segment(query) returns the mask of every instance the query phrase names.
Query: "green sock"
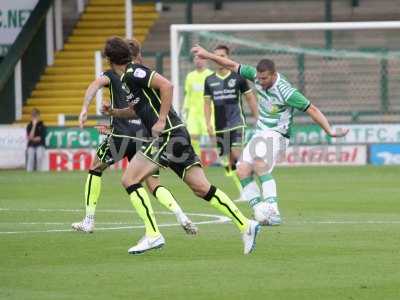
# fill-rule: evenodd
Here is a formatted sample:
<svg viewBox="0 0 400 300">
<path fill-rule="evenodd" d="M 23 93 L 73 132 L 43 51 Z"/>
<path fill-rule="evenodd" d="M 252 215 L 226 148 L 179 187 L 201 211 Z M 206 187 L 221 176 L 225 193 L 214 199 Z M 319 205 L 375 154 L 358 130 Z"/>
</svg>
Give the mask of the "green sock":
<svg viewBox="0 0 400 300">
<path fill-rule="evenodd" d="M 217 209 L 222 213 L 232 219 L 232 220 L 241 232 L 244 232 L 248 228 L 248 224 L 249 220 L 246 218 L 232 201 L 225 193 L 213 186 L 211 186 L 210 190 L 204 198 L 205 200 L 209 201 L 212 206 Z"/>
<path fill-rule="evenodd" d="M 276 183 L 272 175 L 273 174 L 266 173 L 258 177 L 262 187 L 263 197 L 265 202 L 266 201 L 272 207 L 276 209 L 278 209 L 278 205 L 277 190 Z"/>
<path fill-rule="evenodd" d="M 145 227 L 145 231 L 147 236 L 156 236 L 160 234 L 152 207 L 150 200 L 146 191 L 141 184 L 134 184 L 126 189 L 129 195 L 130 195 L 130 199 L 135 209 L 139 216 L 143 220 Z"/>
<path fill-rule="evenodd" d="M 261 193 L 259 188 L 253 177 L 254 176 L 248 176 L 250 177 L 243 178 L 240 182 L 243 189 L 242 194 L 241 196 L 249 203 L 250 207 L 254 207 L 254 206 L 262 201 L 261 197 Z"/>
<path fill-rule="evenodd" d="M 169 210 L 176 214 L 182 213 L 182 210 L 180 206 L 179 206 L 171 192 L 166 188 L 163 186 L 159 185 L 154 189 L 153 194 L 160 203 Z"/>
<path fill-rule="evenodd" d="M 94 171 L 89 171 L 86 182 L 85 187 L 85 198 L 86 212 L 86 216 L 94 216 L 98 199 L 99 199 L 101 188 L 101 177 L 102 173 Z"/>
</svg>

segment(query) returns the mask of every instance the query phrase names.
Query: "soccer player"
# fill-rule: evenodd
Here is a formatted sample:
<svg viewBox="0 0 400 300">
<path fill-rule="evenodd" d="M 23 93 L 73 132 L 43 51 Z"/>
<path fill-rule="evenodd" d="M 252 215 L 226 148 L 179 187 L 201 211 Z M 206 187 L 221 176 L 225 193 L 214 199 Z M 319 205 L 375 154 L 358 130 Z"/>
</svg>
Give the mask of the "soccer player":
<svg viewBox="0 0 400 300">
<path fill-rule="evenodd" d="M 104 113 L 116 117 L 130 117 L 139 116 L 147 130 L 152 132 L 153 140 L 142 148 L 131 160 L 122 178 L 122 183 L 130 197 L 132 203 L 145 225 L 145 235 L 137 244 L 129 249 L 128 253 L 135 254 L 142 253 L 148 250 L 162 247 L 166 241 L 160 232 L 147 194 L 142 185 L 143 181 L 160 167 L 169 167 L 189 186 L 196 195 L 207 201 L 214 207 L 231 219 L 241 232 L 244 245 L 244 254 L 250 253 L 255 248 L 255 239 L 260 227 L 258 222 L 246 218 L 227 195 L 208 181 L 200 164 L 199 160 L 190 143 L 190 137 L 187 130 L 171 106 L 172 100 L 173 86 L 168 80 L 159 74 L 138 63 L 131 63 L 131 54 L 129 48 L 123 40 L 115 36 L 107 40 L 104 51 L 106 57 L 117 66 L 117 72 L 121 77 L 123 85 L 128 92 L 129 107 L 125 109 L 114 109 L 109 106 L 103 105 Z"/>
<path fill-rule="evenodd" d="M 243 113 L 242 102 L 242 95 L 244 95 L 254 117 L 258 120 L 258 113 L 256 97 L 249 86 L 246 79 L 240 76 L 236 73 L 218 64 L 217 70 L 206 78 L 204 88 L 204 110 L 206 119 L 207 129 L 210 136 L 216 135 L 217 146 L 220 157 L 227 157 L 228 161 L 225 167 L 226 175 L 232 177 L 240 192 L 241 189 L 240 182 L 235 171 L 236 169 L 236 163 L 240 156 L 244 141 L 244 133 L 246 125 L 245 117 Z M 214 50 L 214 54 L 221 57 L 228 58 L 231 50 L 225 45 L 218 45 Z M 214 125 L 212 125 L 211 117 L 212 113 L 212 102 L 214 105 Z"/>
<path fill-rule="evenodd" d="M 200 139 L 207 134 L 207 132 L 204 115 L 204 100 L 203 98 L 205 78 L 213 72 L 206 67 L 206 60 L 195 57 L 194 60 L 195 69 L 186 76 L 185 83 L 184 114 L 186 118 L 186 125 L 191 137 L 192 145 L 197 155 L 200 155 Z"/>
<path fill-rule="evenodd" d="M 244 149 L 237 167 L 237 172 L 240 178 L 243 189 L 242 197 L 247 200 L 254 211 L 255 219 L 264 225 L 281 225 L 281 219 L 277 201 L 276 183 L 272 175 L 272 171 L 277 160 L 287 147 L 289 143 L 290 130 L 293 124 L 293 115 L 296 110 L 304 111 L 318 124 L 322 127 L 327 134 L 332 137 L 341 137 L 347 134 L 349 130 L 340 130 L 334 132 L 324 114 L 303 95 L 287 81 L 283 75 L 277 72 L 274 62 L 269 59 L 263 59 L 259 61 L 256 68 L 248 65 L 240 64 L 225 57 L 219 56 L 208 51 L 197 45 L 192 48 L 192 53 L 198 57 L 211 60 L 229 69 L 254 82 L 258 97 L 259 109 L 259 118 L 256 126 L 256 132 Z M 262 193 L 255 181 L 254 174 L 258 177 L 261 184 Z"/>
<path fill-rule="evenodd" d="M 96 151 L 96 156 L 89 171 L 85 187 L 85 197 L 86 215 L 82 222 L 72 224 L 73 230 L 91 233 L 94 229 L 95 223 L 95 211 L 101 188 L 101 178 L 103 171 L 115 163 L 126 157 L 130 160 L 139 149 L 143 143 L 148 141 L 149 135 L 146 129 L 139 118 L 127 119 L 121 119 L 111 118 L 110 123 L 111 131 Z M 111 98 L 111 107 L 119 108 L 123 108 L 127 107 L 126 94 L 122 88 L 122 84 L 119 76 L 116 72 L 114 63 L 110 62 L 110 69 L 106 71 L 97 79 L 90 84 L 85 94 L 85 98 L 79 120 L 82 129 L 87 119 L 87 112 L 90 104 L 97 91 L 108 85 Z M 169 190 L 160 184 L 158 172 L 146 179 L 147 187 L 161 204 L 174 213 L 179 222 L 187 234 L 197 234 L 197 228 L 184 213 Z M 135 40 L 128 40 L 130 47 L 133 52 L 133 58 L 139 62 L 141 59 L 139 42 Z"/>
</svg>

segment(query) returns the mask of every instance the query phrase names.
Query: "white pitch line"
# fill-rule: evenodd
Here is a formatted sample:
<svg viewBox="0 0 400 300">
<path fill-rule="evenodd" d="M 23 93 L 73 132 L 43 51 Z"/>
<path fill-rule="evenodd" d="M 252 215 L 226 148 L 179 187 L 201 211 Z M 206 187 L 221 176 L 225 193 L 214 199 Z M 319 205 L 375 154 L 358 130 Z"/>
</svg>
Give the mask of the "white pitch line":
<svg viewBox="0 0 400 300">
<path fill-rule="evenodd" d="M 66 222 L 0 222 L 0 225 L 16 225 L 14 224 L 21 225 L 69 225 L 72 223 Z M 96 222 L 96 225 L 126 225 L 131 226 L 132 224 L 125 222 Z"/>
<path fill-rule="evenodd" d="M 10 212 L 64 212 L 83 212 L 86 210 L 82 209 L 74 209 L 52 208 L 36 208 L 32 209 L 18 208 L 0 208 L 0 213 L 1 211 Z M 107 209 L 100 209 L 102 210 L 97 210 L 97 213 L 122 213 L 135 214 L 135 210 Z M 215 217 L 221 217 L 221 215 L 210 214 L 202 213 L 191 213 L 185 212 L 186 215 L 196 216 Z M 161 211 L 155 211 L 156 214 L 171 215 L 175 215 L 171 212 Z"/>
<path fill-rule="evenodd" d="M 187 215 L 194 216 L 204 217 L 208 218 L 212 218 L 215 220 L 194 222 L 193 223 L 197 225 L 208 224 L 218 224 L 225 223 L 230 221 L 230 219 L 224 216 L 212 214 L 198 213 L 186 213 Z M 97 223 L 104 225 L 127 225 L 129 226 L 106 227 L 96 227 L 96 231 L 120 230 L 123 229 L 137 229 L 144 228 L 144 225 L 129 225 L 125 223 Z M 0 234 L 15 234 L 38 233 L 45 233 L 68 232 L 72 232 L 72 229 L 50 229 L 48 230 L 17 231 L 10 231 L 0 232 Z M 34 212 L 32 211 L 41 212 L 82 212 L 82 210 L 70 209 L 44 209 L 40 208 L 32 210 L 26 209 L 8 209 L 0 208 L 0 211 L 25 211 Z M 69 223 L 33 223 L 26 222 L 18 223 L 11 223 L 0 223 L 1 224 L 31 225 L 64 225 Z M 101 210 L 101 212 L 118 213 L 133 213 L 133 211 L 119 210 Z M 159 224 L 158 227 L 168 227 L 181 226 L 177 223 L 167 223 L 165 224 Z M 173 215 L 173 213 L 167 212 L 155 212 L 156 214 Z"/>
<path fill-rule="evenodd" d="M 309 220 L 303 221 L 294 221 L 284 222 L 284 225 L 313 224 L 328 224 L 326 225 L 334 224 L 341 225 L 352 224 L 356 225 L 375 224 L 400 224 L 400 220 L 387 220 L 383 221 L 379 220 L 324 220 L 321 221 Z M 214 220 L 207 221 L 193 222 L 197 225 L 206 224 L 219 224 L 228 222 L 231 220 L 224 216 L 212 214 L 198 213 L 186 213 L 186 215 L 203 217 L 214 218 Z M 0 211 L 15 211 L 38 212 L 83 212 L 83 209 L 56 209 L 58 208 L 50 209 L 45 208 L 29 209 L 20 209 L 0 208 Z M 139 229 L 145 227 L 142 225 L 130 225 L 121 222 L 109 223 L 96 223 L 103 225 L 121 225 L 123 226 L 109 227 L 96 227 L 96 231 L 118 230 L 125 229 Z M 48 230 L 19 231 L 0 232 L 0 234 L 14 234 L 37 233 L 69 232 L 74 231 L 71 229 L 50 229 Z M 0 223 L 0 224 L 33 225 L 64 225 L 70 223 L 63 223 L 57 222 L 51 223 L 45 222 L 41 223 L 37 222 L 9 223 Z M 128 213 L 133 214 L 136 212 L 129 210 L 107 209 L 105 210 L 100 210 L 99 213 Z M 181 226 L 177 223 L 169 223 L 165 224 L 160 224 L 159 227 L 168 227 Z M 163 212 L 155 212 L 156 214 L 167 215 L 173 215 L 173 213 L 161 211 Z"/>
<path fill-rule="evenodd" d="M 378 221 L 380 220 L 372 221 L 374 220 L 367 221 L 369 220 L 363 221 L 342 221 L 329 220 L 325 221 L 307 221 L 291 222 L 293 225 L 293 223 L 298 224 L 362 224 L 360 225 L 369 224 L 400 224 L 400 220 L 386 221 Z"/>
</svg>

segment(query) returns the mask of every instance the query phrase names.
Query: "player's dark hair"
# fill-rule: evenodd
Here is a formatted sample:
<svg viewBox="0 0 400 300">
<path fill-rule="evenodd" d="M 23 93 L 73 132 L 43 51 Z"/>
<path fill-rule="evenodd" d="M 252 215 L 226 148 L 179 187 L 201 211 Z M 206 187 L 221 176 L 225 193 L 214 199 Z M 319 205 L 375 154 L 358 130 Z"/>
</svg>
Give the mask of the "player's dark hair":
<svg viewBox="0 0 400 300">
<path fill-rule="evenodd" d="M 123 65 L 128 63 L 132 61 L 132 53 L 130 47 L 127 42 L 123 39 L 115 36 L 108 39 L 107 39 L 103 52 L 103 56 L 104 56 L 109 59 L 110 62 L 115 64 L 118 65 Z"/>
<path fill-rule="evenodd" d="M 229 47 L 223 44 L 220 44 L 216 46 L 214 50 L 214 51 L 217 50 L 224 50 L 225 52 L 228 56 L 230 55 L 230 51 Z"/>
<path fill-rule="evenodd" d="M 134 38 L 130 39 L 126 39 L 126 41 L 128 44 L 132 53 L 132 55 L 134 59 L 138 57 L 141 52 L 141 45 L 139 41 Z"/>
<path fill-rule="evenodd" d="M 273 73 L 276 71 L 275 64 L 272 60 L 268 59 L 263 59 L 259 61 L 256 67 L 256 69 L 258 72 L 262 72 L 269 71 Z"/>
</svg>

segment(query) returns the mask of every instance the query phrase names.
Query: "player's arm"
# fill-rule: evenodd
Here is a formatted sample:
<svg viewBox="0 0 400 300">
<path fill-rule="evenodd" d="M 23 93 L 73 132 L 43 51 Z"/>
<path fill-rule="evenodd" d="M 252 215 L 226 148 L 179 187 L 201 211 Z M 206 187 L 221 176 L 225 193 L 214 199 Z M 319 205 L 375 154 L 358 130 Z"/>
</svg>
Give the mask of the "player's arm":
<svg viewBox="0 0 400 300">
<path fill-rule="evenodd" d="M 204 91 L 203 95 L 204 99 L 204 112 L 207 130 L 209 135 L 210 136 L 214 135 L 214 131 L 212 123 L 212 96 L 213 96 L 210 85 L 209 86 L 208 76 L 205 80 L 204 85 Z"/>
<path fill-rule="evenodd" d="M 238 87 L 239 87 L 240 92 L 245 95 L 246 100 L 252 113 L 253 117 L 257 120 L 258 120 L 258 114 L 259 116 L 258 110 L 258 106 L 257 99 L 255 95 L 249 85 L 247 80 L 244 77 L 240 76 L 239 83 Z"/>
<path fill-rule="evenodd" d="M 172 103 L 173 90 L 173 86 L 171 82 L 161 75 L 156 72 L 150 79 L 149 85 L 152 88 L 160 91 L 161 104 L 160 108 L 158 121 L 153 125 L 152 130 L 152 136 L 159 136 L 165 128 L 166 123 L 166 119 L 170 110 Z"/>
<path fill-rule="evenodd" d="M 240 64 L 230 59 L 218 56 L 210 52 L 198 45 L 195 45 L 191 50 L 191 51 L 194 55 L 199 57 L 205 59 L 211 60 L 227 69 L 232 70 L 230 71 L 238 72 Z"/>
<path fill-rule="evenodd" d="M 293 88 L 293 91 L 286 101 L 288 105 L 302 111 L 306 112 L 312 119 L 316 123 L 331 137 L 342 137 L 347 134 L 349 130 L 347 129 L 334 132 L 331 127 L 325 115 L 314 105 L 301 93 Z"/>
<path fill-rule="evenodd" d="M 213 126 L 211 122 L 212 110 L 212 104 L 211 97 L 209 96 L 204 96 L 204 112 L 207 129 L 208 133 L 210 136 L 214 135 L 214 131 Z"/>
<path fill-rule="evenodd" d="M 109 85 L 110 81 L 108 77 L 104 75 L 102 75 L 91 83 L 88 87 L 85 93 L 84 99 L 82 107 L 79 118 L 79 123 L 81 128 L 83 128 L 85 122 L 86 122 L 87 118 L 88 108 L 97 91 L 104 87 Z"/>
<path fill-rule="evenodd" d="M 339 130 L 335 132 L 332 129 L 326 117 L 315 105 L 311 104 L 306 111 L 307 114 L 312 118 L 314 122 L 318 124 L 329 136 L 334 137 L 342 137 L 346 135 L 349 131 L 349 129 Z"/>
<path fill-rule="evenodd" d="M 257 99 L 253 91 L 251 90 L 250 90 L 244 94 L 247 102 L 254 118 L 255 118 L 257 121 L 259 116 Z"/>
<path fill-rule="evenodd" d="M 125 108 L 121 109 L 111 108 L 112 107 L 108 104 L 103 103 L 101 111 L 104 115 L 115 117 L 119 118 L 130 119 L 137 117 L 137 116 L 133 108 L 134 107 L 129 106 Z"/>
<path fill-rule="evenodd" d="M 135 85 L 140 86 L 144 88 L 153 88 L 151 89 L 159 90 L 160 94 L 161 105 L 158 114 L 158 121 L 153 125 L 152 130 L 152 134 L 154 137 L 158 136 L 162 133 L 165 128 L 166 122 L 167 117 L 172 104 L 173 86 L 171 82 L 161 75 L 151 70 L 144 66 L 132 66 L 132 68 L 128 68 L 124 76 L 123 77 L 122 81 L 127 83 L 128 86 Z"/>
</svg>

